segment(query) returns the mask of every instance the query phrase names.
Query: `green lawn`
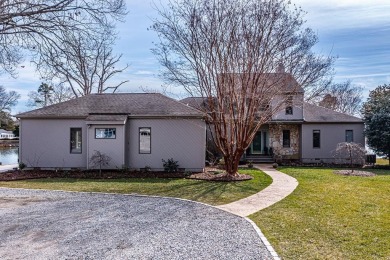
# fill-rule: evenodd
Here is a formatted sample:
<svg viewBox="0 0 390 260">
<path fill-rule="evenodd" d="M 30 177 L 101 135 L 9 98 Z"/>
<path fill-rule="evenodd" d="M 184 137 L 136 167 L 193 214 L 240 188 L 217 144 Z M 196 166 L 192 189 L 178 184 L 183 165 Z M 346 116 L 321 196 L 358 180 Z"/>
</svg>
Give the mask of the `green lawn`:
<svg viewBox="0 0 390 260">
<path fill-rule="evenodd" d="M 0 182 L 0 187 L 25 188 L 76 191 L 108 192 L 119 193 L 130 193 L 165 196 L 181 198 L 193 200 L 215 205 L 225 204 L 248 196 L 258 192 L 268 186 L 273 181 L 270 177 L 259 170 L 253 169 L 241 169 L 239 173 L 249 174 L 255 177 L 251 180 L 247 181 L 227 183 L 228 182 L 213 182 L 185 179 L 135 179 L 131 178 L 127 179 L 95 180 L 67 179 L 40 179 L 21 181 Z"/>
<path fill-rule="evenodd" d="M 377 158 L 376 161 L 376 165 L 389 165 L 389 159 L 379 158 Z"/>
<path fill-rule="evenodd" d="M 299 181 L 299 185 L 295 191 L 285 199 L 275 205 L 249 216 L 261 229 L 283 259 L 390 259 L 390 170 L 371 170 L 379 175 L 372 177 L 360 177 L 342 176 L 333 174 L 331 169 L 285 168 L 282 171 L 294 177 Z"/>
</svg>

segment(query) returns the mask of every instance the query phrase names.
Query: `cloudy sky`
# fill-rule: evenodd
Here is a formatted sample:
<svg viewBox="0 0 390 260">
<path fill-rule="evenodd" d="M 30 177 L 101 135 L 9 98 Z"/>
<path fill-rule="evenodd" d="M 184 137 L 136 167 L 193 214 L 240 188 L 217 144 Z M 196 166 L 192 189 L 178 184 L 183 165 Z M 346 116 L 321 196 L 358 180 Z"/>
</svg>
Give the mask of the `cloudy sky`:
<svg viewBox="0 0 390 260">
<path fill-rule="evenodd" d="M 339 82 L 351 79 L 353 83 L 364 87 L 366 97 L 369 91 L 379 85 L 390 82 L 390 0 L 329 0 L 325 1 L 305 0 L 291 0 L 291 2 L 300 6 L 307 12 L 306 19 L 306 26 L 311 28 L 319 35 L 319 44 L 314 48 L 318 52 L 324 54 L 331 54 L 339 57 L 335 65 L 336 74 L 335 81 Z M 124 92 L 140 92 L 141 86 L 151 89 L 159 89 L 163 83 L 158 77 L 159 65 L 150 50 L 153 46 L 153 41 L 157 41 L 155 33 L 146 29 L 151 25 L 151 19 L 157 15 L 150 0 L 129 0 L 127 5 L 129 12 L 125 23 L 118 26 L 119 38 L 115 47 L 115 52 L 124 54 L 120 63 L 129 65 L 128 69 L 117 78 L 129 80 L 119 91 Z M 37 89 L 41 81 L 27 60 L 20 66 L 18 78 L 14 79 L 6 75 L 0 75 L 0 84 L 10 90 L 15 90 L 22 95 L 18 105 L 13 109 L 13 113 L 29 110 L 26 106 L 28 92 Z M 165 2 L 162 0 L 154 2 Z"/>
</svg>

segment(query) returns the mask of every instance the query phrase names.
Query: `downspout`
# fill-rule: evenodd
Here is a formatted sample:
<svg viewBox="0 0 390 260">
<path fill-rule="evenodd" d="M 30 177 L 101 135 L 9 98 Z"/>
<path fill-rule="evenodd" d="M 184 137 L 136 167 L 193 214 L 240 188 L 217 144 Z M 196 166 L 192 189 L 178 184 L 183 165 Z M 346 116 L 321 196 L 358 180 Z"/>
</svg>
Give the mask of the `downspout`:
<svg viewBox="0 0 390 260">
<path fill-rule="evenodd" d="M 87 145 L 86 150 L 86 155 L 87 159 L 86 157 L 87 163 L 87 170 L 89 170 L 89 133 L 91 125 L 89 124 L 87 124 L 87 129 L 86 133 L 87 137 L 86 147 Z"/>
<path fill-rule="evenodd" d="M 22 133 L 22 119 L 20 119 L 19 126 L 19 142 L 18 153 L 19 155 L 18 160 L 18 164 L 23 163 L 23 161 L 21 161 L 22 155 L 22 137 L 21 139 Z"/>
</svg>

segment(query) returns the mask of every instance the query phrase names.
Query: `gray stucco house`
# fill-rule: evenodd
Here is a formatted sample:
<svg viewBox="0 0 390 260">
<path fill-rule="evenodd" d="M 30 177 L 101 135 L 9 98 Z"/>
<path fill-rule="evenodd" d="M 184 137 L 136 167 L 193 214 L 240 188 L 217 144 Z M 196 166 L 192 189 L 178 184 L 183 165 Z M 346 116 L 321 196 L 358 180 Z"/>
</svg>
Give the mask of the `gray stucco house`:
<svg viewBox="0 0 390 260">
<path fill-rule="evenodd" d="M 16 115 L 20 120 L 20 137 L 19 162 L 23 162 L 29 167 L 54 168 L 91 168 L 89 159 L 96 150 L 111 157 L 110 165 L 106 168 L 119 168 L 126 167 L 138 169 L 148 166 L 155 170 L 162 170 L 162 160 L 172 158 L 178 162 L 180 168 L 193 171 L 203 170 L 205 161 L 206 125 L 201 112 L 163 95 L 154 93 L 123 93 L 118 94 L 93 94 Z"/>
<path fill-rule="evenodd" d="M 282 160 L 299 161 L 305 163 L 337 163 L 337 159 L 334 156 L 334 152 L 338 143 L 345 142 L 352 142 L 359 143 L 364 147 L 365 141 L 363 132 L 364 130 L 364 123 L 362 119 L 349 115 L 337 112 L 329 109 L 304 102 L 304 91 L 290 74 L 284 73 L 283 77 L 287 79 L 285 84 L 281 87 L 286 90 L 279 96 L 275 96 L 273 101 L 271 101 L 271 106 L 276 103 L 280 105 L 277 100 L 284 100 L 278 112 L 273 114 L 271 120 L 262 126 L 255 136 L 253 141 L 248 148 L 243 159 L 250 160 L 257 162 L 272 162 L 276 160 Z M 208 104 L 203 97 L 189 97 L 180 101 L 183 103 L 200 110 L 207 111 Z M 212 147 L 213 141 L 210 132 L 211 127 L 208 127 L 207 139 L 208 147 Z"/>
</svg>

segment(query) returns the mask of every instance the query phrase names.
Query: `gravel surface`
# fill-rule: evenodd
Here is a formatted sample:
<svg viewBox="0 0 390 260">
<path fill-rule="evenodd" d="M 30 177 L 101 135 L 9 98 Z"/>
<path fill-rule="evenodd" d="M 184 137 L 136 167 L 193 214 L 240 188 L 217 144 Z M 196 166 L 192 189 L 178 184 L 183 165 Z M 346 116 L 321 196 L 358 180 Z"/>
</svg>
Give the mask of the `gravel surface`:
<svg viewBox="0 0 390 260">
<path fill-rule="evenodd" d="M 169 198 L 108 194 L 63 192 L 14 189 L 0 188 L 0 259 L 273 259 L 251 225 L 244 219 L 212 207 L 197 203 Z"/>
</svg>

